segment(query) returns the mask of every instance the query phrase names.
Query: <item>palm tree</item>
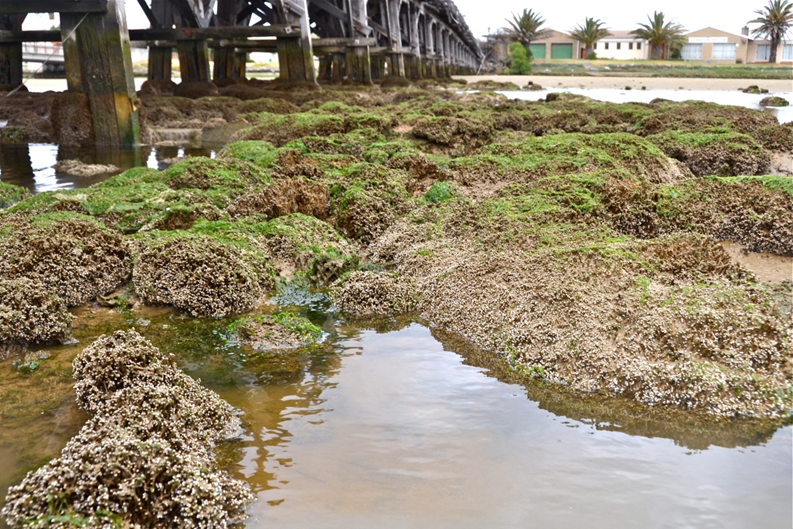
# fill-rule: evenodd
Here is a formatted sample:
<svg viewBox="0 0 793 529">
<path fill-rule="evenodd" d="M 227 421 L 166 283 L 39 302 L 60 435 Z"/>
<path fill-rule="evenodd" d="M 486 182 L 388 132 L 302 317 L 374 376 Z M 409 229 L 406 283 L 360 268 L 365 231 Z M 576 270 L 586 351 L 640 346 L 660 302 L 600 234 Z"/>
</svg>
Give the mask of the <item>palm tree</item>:
<svg viewBox="0 0 793 529">
<path fill-rule="evenodd" d="M 530 9 L 524 9 L 522 13 L 518 14 L 512 13 L 512 19 L 506 19 L 509 25 L 506 29 L 509 34 L 517 41 L 522 43 L 527 49 L 532 41 L 544 38 L 549 31 L 541 28 L 545 21 L 539 14 Z"/>
<path fill-rule="evenodd" d="M 585 52 L 584 57 L 588 59 L 596 42 L 601 39 L 611 35 L 607 28 L 604 27 L 605 23 L 597 19 L 586 17 L 583 25 L 578 25 L 570 32 L 570 36 L 575 40 L 583 44 L 585 48 Z"/>
<path fill-rule="evenodd" d="M 767 5 L 762 9 L 754 12 L 760 17 L 749 22 L 751 24 L 761 24 L 757 29 L 753 30 L 753 37 L 769 38 L 770 42 L 770 50 L 769 63 L 776 63 L 777 51 L 780 42 L 793 24 L 793 4 L 788 0 L 769 0 Z"/>
<path fill-rule="evenodd" d="M 665 15 L 661 12 L 654 12 L 653 16 L 648 16 L 649 24 L 638 23 L 639 29 L 632 31 L 632 34 L 648 42 L 651 47 L 651 58 L 667 58 L 670 49 L 681 45 L 684 38 L 682 34 L 684 30 L 683 26 L 672 21 L 665 23 Z"/>
</svg>

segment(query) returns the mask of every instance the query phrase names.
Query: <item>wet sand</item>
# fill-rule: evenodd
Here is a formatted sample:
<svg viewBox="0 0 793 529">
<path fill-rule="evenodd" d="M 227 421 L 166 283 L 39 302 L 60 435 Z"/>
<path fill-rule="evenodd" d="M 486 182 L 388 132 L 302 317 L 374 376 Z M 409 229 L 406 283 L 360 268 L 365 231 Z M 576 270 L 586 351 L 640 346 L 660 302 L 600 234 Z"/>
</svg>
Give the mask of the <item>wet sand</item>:
<svg viewBox="0 0 793 529">
<path fill-rule="evenodd" d="M 639 90 L 643 85 L 647 89 L 670 90 L 736 90 L 752 85 L 757 85 L 772 92 L 793 92 L 793 81 L 789 80 L 722 79 L 692 78 L 633 77 L 555 76 L 529 75 L 525 76 L 495 75 L 484 75 L 480 76 L 455 76 L 456 79 L 464 79 L 471 83 L 478 81 L 512 82 L 522 87 L 526 85 L 531 81 L 544 87 L 597 88 L 624 89 L 627 85 Z"/>
</svg>

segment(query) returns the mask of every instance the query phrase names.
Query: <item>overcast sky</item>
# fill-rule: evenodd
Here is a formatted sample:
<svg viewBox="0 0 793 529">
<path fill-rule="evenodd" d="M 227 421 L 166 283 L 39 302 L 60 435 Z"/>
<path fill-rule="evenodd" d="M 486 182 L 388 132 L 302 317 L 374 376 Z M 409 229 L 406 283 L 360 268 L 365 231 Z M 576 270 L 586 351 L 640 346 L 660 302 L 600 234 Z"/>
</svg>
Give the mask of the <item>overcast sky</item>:
<svg viewBox="0 0 793 529">
<path fill-rule="evenodd" d="M 763 7 L 768 0 L 645 0 L 596 2 L 592 0 L 558 0 L 554 2 L 527 2 L 523 0 L 454 0 L 474 33 L 478 37 L 506 25 L 505 18 L 510 17 L 511 12 L 518 12 L 525 8 L 534 9 L 545 18 L 547 27 L 567 32 L 586 17 L 599 18 L 605 22 L 608 28 L 616 30 L 631 30 L 636 28 L 637 23 L 647 21 L 647 15 L 660 8 L 669 18 L 673 18 L 688 30 L 695 30 L 709 26 L 738 34 L 748 20 L 755 18 L 754 11 Z M 146 18 L 135 0 L 126 0 L 129 28 L 149 27 Z M 25 29 L 49 28 L 53 23 L 46 15 L 30 16 L 30 21 L 26 23 Z"/>
</svg>

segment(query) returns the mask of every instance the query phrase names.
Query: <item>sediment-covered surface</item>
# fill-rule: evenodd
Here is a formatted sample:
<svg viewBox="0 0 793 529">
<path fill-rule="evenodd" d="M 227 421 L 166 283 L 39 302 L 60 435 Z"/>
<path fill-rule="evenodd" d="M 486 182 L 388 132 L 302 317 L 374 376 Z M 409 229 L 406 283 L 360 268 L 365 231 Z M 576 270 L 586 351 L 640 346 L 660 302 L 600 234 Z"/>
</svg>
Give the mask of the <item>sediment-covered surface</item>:
<svg viewBox="0 0 793 529">
<path fill-rule="evenodd" d="M 86 218 L 121 239 L 132 256 L 133 302 L 173 305 L 199 317 L 257 312 L 257 305 L 278 285 L 294 282 L 331 290 L 340 309 L 356 315 L 417 311 L 440 328 L 453 331 L 509 360 L 517 370 L 583 391 L 617 394 L 648 404 L 680 407 L 720 415 L 781 416 L 792 406 L 790 281 L 765 284 L 729 257 L 718 241 L 732 241 L 751 251 L 793 257 L 793 186 L 789 177 L 767 176 L 773 157 L 790 152 L 790 129 L 765 112 L 698 102 L 617 105 L 563 94 L 534 103 L 510 101 L 496 93 L 456 94 L 453 86 L 313 88 L 254 82 L 219 89 L 219 96 L 189 98 L 143 95 L 150 126 L 211 128 L 234 124 L 235 139 L 214 159 L 188 158 L 163 173 L 137 168 L 88 189 L 44 193 L 7 207 L 0 222 L 29 222 L 57 214 Z"/>
<path fill-rule="evenodd" d="M 78 405 L 92 416 L 63 450 L 60 456 L 27 476 L 20 484 L 10 489 L 2 513 L 12 527 L 213 527 L 225 527 L 245 519 L 245 507 L 253 498 L 247 484 L 234 479 L 216 467 L 214 449 L 216 443 L 235 433 L 240 425 L 232 407 L 176 368 L 174 360 L 154 347 L 133 330 L 100 337 L 74 360 L 75 389 Z"/>
</svg>

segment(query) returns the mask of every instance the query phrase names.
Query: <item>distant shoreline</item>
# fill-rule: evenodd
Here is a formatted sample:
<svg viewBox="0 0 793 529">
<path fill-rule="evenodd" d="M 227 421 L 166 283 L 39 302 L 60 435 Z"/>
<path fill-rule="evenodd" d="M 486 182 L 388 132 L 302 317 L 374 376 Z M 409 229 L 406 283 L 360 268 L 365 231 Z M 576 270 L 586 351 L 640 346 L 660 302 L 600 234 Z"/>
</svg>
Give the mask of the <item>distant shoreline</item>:
<svg viewBox="0 0 793 529">
<path fill-rule="evenodd" d="M 464 79 L 470 83 L 485 80 L 500 82 L 510 82 L 522 87 L 527 85 L 529 81 L 540 85 L 545 88 L 581 88 L 624 89 L 627 85 L 634 89 L 640 89 L 643 85 L 646 89 L 661 90 L 719 90 L 732 91 L 752 85 L 757 85 L 772 92 L 793 92 L 793 80 L 739 79 L 685 78 L 644 77 L 640 76 L 631 77 L 567 76 L 528 75 L 523 76 L 507 75 L 481 75 L 479 76 L 453 76 L 457 79 Z"/>
</svg>

